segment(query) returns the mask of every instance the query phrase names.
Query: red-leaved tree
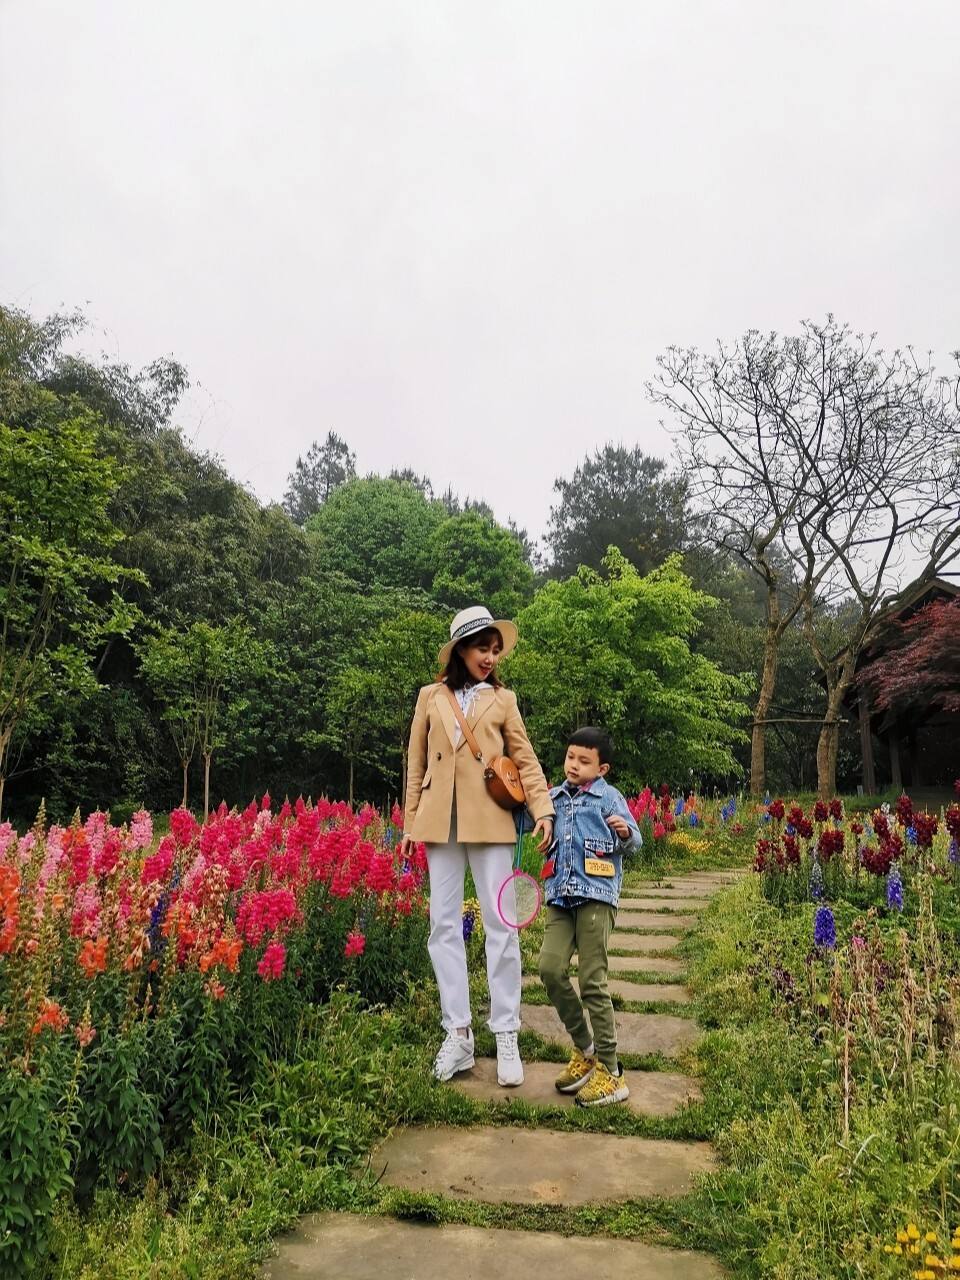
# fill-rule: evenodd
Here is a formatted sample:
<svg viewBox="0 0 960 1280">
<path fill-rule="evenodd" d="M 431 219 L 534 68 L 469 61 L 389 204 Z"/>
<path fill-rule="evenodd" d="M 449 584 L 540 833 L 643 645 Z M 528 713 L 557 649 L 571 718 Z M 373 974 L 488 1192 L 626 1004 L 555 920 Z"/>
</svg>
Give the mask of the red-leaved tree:
<svg viewBox="0 0 960 1280">
<path fill-rule="evenodd" d="M 908 618 L 898 622 L 889 646 L 883 654 L 867 666 L 858 677 L 858 682 L 869 690 L 873 707 L 879 710 L 900 712 L 916 706 L 950 712 L 960 712 L 960 599 L 933 601 Z"/>
</svg>

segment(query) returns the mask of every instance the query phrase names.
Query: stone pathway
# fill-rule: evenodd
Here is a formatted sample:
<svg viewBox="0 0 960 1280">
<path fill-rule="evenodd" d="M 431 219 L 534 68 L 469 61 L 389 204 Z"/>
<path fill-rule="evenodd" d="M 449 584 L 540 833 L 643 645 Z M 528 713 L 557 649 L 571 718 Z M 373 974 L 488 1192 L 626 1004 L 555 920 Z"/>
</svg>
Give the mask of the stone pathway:
<svg viewBox="0 0 960 1280">
<path fill-rule="evenodd" d="M 384 1185 L 406 1192 L 429 1193 L 446 1201 L 557 1208 L 615 1204 L 650 1197 L 678 1197 L 690 1191 L 694 1177 L 715 1167 L 715 1153 L 707 1142 L 655 1139 L 538 1125 L 521 1109 L 512 1123 L 466 1127 L 416 1126 L 399 1128 L 370 1155 Z M 707 1255 L 602 1236 L 569 1236 L 546 1231 L 421 1224 L 392 1218 L 330 1213 L 310 1216 L 279 1242 L 279 1253 L 263 1272 L 267 1280 L 443 1280 L 454 1274 L 461 1280 L 488 1280 L 492 1268 L 541 1266 L 572 1280 L 721 1280 L 725 1272 Z M 713 895 L 737 879 L 740 872 L 690 873 L 632 888 L 622 900 L 611 947 L 609 991 L 629 1003 L 679 1005 L 690 1001 L 682 982 L 683 962 L 670 954 Z M 677 1070 L 636 1070 L 636 1059 L 657 1055 L 671 1060 L 686 1053 L 701 1034 L 694 1019 L 676 1014 L 617 1010 L 618 1037 L 631 1095 L 625 1107 L 635 1115 L 663 1118 L 703 1099 L 697 1081 Z M 562 1110 L 575 1106 L 575 1099 L 554 1089 L 558 1063 L 530 1061 L 527 1052 L 523 1086 L 505 1090 L 497 1084 L 495 1059 L 479 1059 L 475 1068 L 450 1082 L 450 1087 L 498 1111 L 525 1106 Z M 552 1046 L 568 1046 L 569 1040 L 552 1005 L 525 1001 L 521 1006 L 522 1029 Z M 523 985 L 528 992 L 539 987 L 539 978 L 527 974 Z"/>
</svg>

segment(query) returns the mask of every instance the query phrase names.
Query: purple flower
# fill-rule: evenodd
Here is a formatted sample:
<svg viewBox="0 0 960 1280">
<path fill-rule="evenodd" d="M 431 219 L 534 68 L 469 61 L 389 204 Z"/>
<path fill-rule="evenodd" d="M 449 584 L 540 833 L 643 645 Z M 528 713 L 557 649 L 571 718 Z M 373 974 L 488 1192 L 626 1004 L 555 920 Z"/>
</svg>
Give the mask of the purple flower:
<svg viewBox="0 0 960 1280">
<path fill-rule="evenodd" d="M 696 812 L 691 812 L 689 816 L 689 825 L 692 827 L 697 827 L 699 820 L 698 816 Z"/>
<path fill-rule="evenodd" d="M 952 838 L 948 850 L 948 859 L 953 864 L 960 864 L 960 843 L 956 838 Z"/>
<path fill-rule="evenodd" d="M 906 836 L 908 843 L 915 846 L 917 842 L 917 833 L 915 827 L 912 825 L 906 829 Z"/>
<path fill-rule="evenodd" d="M 886 889 L 887 907 L 902 913 L 904 900 L 902 880 L 897 866 L 894 862 L 890 867 L 887 879 Z"/>
<path fill-rule="evenodd" d="M 468 942 L 472 936 L 475 927 L 476 919 L 474 912 L 468 911 L 463 914 L 462 923 L 462 933 L 464 942 Z"/>
<path fill-rule="evenodd" d="M 814 945 L 823 949 L 833 949 L 836 945 L 836 932 L 835 921 L 831 909 L 827 906 L 820 906 L 817 910 L 814 923 Z"/>
</svg>

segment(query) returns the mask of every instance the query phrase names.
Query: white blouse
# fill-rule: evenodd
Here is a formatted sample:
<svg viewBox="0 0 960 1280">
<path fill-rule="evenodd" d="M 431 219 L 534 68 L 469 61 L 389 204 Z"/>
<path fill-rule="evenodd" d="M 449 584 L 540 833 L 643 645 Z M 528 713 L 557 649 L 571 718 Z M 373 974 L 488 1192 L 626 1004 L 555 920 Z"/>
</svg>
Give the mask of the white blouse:
<svg viewBox="0 0 960 1280">
<path fill-rule="evenodd" d="M 465 686 L 455 691 L 455 695 L 465 718 L 469 718 L 470 712 L 474 702 L 479 693 L 485 690 L 492 690 L 493 686 L 484 680 L 475 684 Z M 462 735 L 462 729 L 458 720 L 455 726 L 455 746 L 459 745 Z"/>
</svg>

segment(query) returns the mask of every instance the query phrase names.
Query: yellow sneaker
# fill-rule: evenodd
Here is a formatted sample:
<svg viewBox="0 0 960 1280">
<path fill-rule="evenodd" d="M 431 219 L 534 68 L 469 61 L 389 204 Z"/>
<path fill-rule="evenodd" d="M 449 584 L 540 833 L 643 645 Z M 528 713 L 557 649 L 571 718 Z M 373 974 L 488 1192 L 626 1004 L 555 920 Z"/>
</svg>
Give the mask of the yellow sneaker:
<svg viewBox="0 0 960 1280">
<path fill-rule="evenodd" d="M 568 1094 L 576 1093 L 587 1083 L 597 1066 L 598 1059 L 594 1056 L 588 1057 L 575 1047 L 567 1067 L 563 1071 L 555 1080 L 555 1086 L 558 1091 Z"/>
<path fill-rule="evenodd" d="M 618 1075 L 614 1076 L 603 1063 L 598 1062 L 588 1083 L 577 1093 L 576 1103 L 584 1107 L 609 1105 L 625 1101 L 629 1096 L 629 1090 L 621 1067 Z"/>
</svg>

